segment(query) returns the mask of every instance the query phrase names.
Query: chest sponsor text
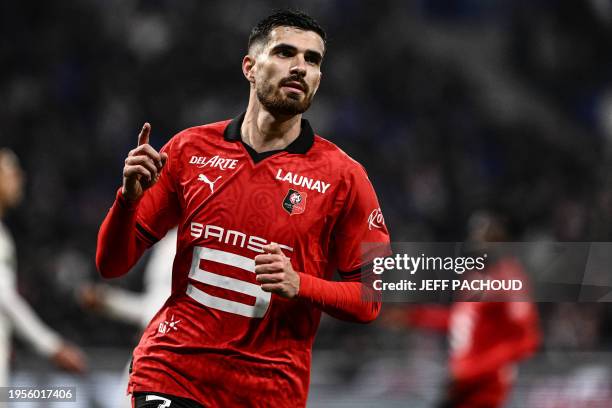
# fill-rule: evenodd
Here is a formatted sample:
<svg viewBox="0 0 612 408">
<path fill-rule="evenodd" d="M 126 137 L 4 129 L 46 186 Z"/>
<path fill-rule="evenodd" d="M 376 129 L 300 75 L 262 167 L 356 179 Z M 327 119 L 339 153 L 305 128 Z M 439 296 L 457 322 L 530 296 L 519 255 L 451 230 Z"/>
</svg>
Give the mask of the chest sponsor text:
<svg viewBox="0 0 612 408">
<path fill-rule="evenodd" d="M 282 169 L 278 169 L 275 179 L 280 181 L 289 183 L 293 185 L 297 186 L 322 193 L 324 193 L 327 191 L 331 184 L 323 181 L 307 177 L 290 172 L 286 172 Z"/>
<path fill-rule="evenodd" d="M 235 169 L 238 161 L 237 159 L 230 159 L 224 158 L 217 155 L 211 157 L 199 156 L 191 156 L 188 164 L 193 164 L 197 166 L 197 168 L 202 168 L 206 167 L 213 168 L 217 168 L 223 171 L 229 169 Z"/>
</svg>

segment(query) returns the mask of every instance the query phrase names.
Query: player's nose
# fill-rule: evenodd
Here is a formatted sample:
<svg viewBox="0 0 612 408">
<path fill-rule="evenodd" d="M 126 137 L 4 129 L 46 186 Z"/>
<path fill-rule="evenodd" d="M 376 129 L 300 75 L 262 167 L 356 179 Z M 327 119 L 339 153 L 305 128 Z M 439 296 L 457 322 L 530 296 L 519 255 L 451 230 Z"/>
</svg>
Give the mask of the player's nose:
<svg viewBox="0 0 612 408">
<path fill-rule="evenodd" d="M 293 75 L 298 75 L 302 77 L 306 76 L 306 62 L 302 56 L 298 55 L 295 55 L 297 56 L 293 59 L 292 64 L 290 69 L 290 73 Z"/>
</svg>

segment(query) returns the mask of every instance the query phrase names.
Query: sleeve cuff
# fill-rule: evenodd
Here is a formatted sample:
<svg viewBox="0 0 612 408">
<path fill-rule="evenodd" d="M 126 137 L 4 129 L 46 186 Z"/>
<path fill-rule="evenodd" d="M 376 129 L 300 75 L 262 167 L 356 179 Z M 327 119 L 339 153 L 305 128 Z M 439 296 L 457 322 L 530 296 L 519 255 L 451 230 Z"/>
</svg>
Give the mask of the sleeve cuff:
<svg viewBox="0 0 612 408">
<path fill-rule="evenodd" d="M 298 272 L 300 279 L 300 285 L 297 297 L 304 299 L 308 299 L 312 298 L 313 293 L 314 289 L 314 281 L 315 277 L 302 272 Z"/>
<path fill-rule="evenodd" d="M 139 203 L 142 198 L 142 196 L 136 200 L 132 201 L 127 200 L 123 195 L 122 192 L 122 187 L 119 187 L 116 194 L 116 202 L 123 208 L 129 210 L 135 210 L 138 206 Z"/>
</svg>

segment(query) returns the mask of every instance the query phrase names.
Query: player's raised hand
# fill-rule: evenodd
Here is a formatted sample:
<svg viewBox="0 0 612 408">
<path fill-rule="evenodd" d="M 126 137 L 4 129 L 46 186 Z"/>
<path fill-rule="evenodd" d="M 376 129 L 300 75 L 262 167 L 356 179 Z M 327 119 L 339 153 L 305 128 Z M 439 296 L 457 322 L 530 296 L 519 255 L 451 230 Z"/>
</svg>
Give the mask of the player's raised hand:
<svg viewBox="0 0 612 408">
<path fill-rule="evenodd" d="M 149 188 L 157 182 L 161 171 L 167 160 L 167 154 L 163 153 L 158 153 L 149 143 L 149 136 L 152 128 L 148 122 L 144 124 L 138 138 L 138 146 L 134 149 L 130 151 L 126 159 L 123 174 L 123 183 L 122 194 L 127 200 L 134 201 L 140 198 L 145 190 Z"/>
<path fill-rule="evenodd" d="M 267 253 L 255 256 L 255 265 L 256 281 L 261 284 L 262 291 L 275 293 L 286 298 L 293 298 L 299 293 L 300 279 L 298 273 L 294 271 L 290 261 L 283 253 L 279 245 L 275 243 L 272 244 L 263 246 L 263 250 Z"/>
</svg>

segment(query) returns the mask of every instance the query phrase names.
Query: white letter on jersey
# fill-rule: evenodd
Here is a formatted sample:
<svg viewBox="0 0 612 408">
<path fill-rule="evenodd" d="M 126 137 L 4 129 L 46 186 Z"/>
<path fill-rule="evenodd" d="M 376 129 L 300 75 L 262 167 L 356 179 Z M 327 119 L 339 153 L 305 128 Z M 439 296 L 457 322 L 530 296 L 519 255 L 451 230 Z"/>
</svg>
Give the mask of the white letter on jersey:
<svg viewBox="0 0 612 408">
<path fill-rule="evenodd" d="M 254 236 L 250 236 L 248 242 L 247 248 L 253 251 L 262 253 L 264 252 L 263 247 L 263 246 L 267 244 L 267 240 L 264 239 L 259 237 Z"/>
<path fill-rule="evenodd" d="M 230 238 L 233 234 L 234 238 L 233 241 L 231 245 L 232 245 L 236 246 L 239 238 L 241 239 L 241 243 L 237 246 L 244 247 L 245 242 L 246 238 L 246 234 L 245 234 L 241 232 L 232 230 L 228 230 L 226 234 L 225 241 L 225 243 L 229 243 Z"/>
<path fill-rule="evenodd" d="M 192 222 L 191 225 L 191 235 L 196 238 L 197 238 L 201 237 L 203 229 L 203 224 L 194 222 Z"/>
<path fill-rule="evenodd" d="M 212 225 L 206 225 L 205 230 L 204 237 L 205 239 L 209 237 L 217 237 L 219 242 L 222 242 L 223 232 L 224 234 L 224 230 L 223 228 Z"/>
</svg>

